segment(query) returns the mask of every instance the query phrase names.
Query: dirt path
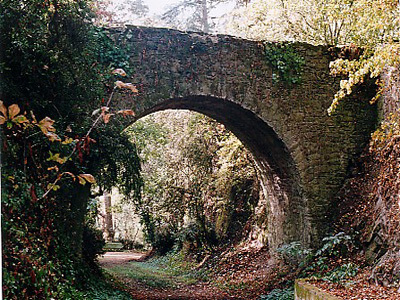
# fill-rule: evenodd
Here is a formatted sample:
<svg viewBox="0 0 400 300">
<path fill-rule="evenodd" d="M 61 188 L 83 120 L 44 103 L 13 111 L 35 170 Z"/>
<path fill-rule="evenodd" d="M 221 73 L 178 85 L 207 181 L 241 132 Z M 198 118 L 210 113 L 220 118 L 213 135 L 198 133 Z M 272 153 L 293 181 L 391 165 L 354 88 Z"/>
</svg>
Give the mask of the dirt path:
<svg viewBox="0 0 400 300">
<path fill-rule="evenodd" d="M 243 299 L 236 296 L 232 296 L 227 293 L 208 283 L 202 282 L 198 282 L 194 284 L 181 284 L 174 287 L 157 288 L 148 285 L 142 281 L 123 276 L 113 273 L 125 286 L 127 291 L 132 295 L 133 299 L 142 300 L 164 300 L 168 299 L 185 300 L 214 300 L 237 299 Z M 130 267 L 132 261 L 141 261 L 146 254 L 141 253 L 113 252 L 108 252 L 99 258 L 100 265 L 104 268 L 109 270 L 115 267 Z"/>
<path fill-rule="evenodd" d="M 99 262 L 102 267 L 106 268 L 126 263 L 132 261 L 140 261 L 144 258 L 145 254 L 146 253 L 132 252 L 106 252 L 106 253 L 100 256 L 99 258 Z"/>
</svg>

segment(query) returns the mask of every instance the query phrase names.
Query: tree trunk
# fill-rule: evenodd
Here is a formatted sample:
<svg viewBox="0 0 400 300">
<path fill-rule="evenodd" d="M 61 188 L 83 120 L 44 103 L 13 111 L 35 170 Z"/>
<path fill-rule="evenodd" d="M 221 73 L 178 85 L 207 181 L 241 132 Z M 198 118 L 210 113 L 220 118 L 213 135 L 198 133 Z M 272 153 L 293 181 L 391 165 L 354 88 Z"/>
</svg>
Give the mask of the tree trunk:
<svg viewBox="0 0 400 300">
<path fill-rule="evenodd" d="M 210 29 L 208 19 L 208 13 L 207 0 L 201 0 L 202 10 L 202 22 L 203 32 L 208 33 L 209 33 Z"/>
<path fill-rule="evenodd" d="M 111 196 L 109 193 L 105 192 L 104 193 L 105 215 L 105 237 L 106 241 L 111 242 L 114 240 L 114 232 L 111 205 L 112 207 L 111 200 Z"/>
</svg>

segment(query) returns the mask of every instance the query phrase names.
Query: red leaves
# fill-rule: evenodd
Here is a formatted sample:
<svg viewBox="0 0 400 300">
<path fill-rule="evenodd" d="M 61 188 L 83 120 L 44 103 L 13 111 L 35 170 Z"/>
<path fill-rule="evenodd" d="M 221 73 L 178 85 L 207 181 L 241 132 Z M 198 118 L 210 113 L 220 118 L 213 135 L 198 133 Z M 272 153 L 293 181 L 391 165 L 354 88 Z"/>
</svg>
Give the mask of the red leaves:
<svg viewBox="0 0 400 300">
<path fill-rule="evenodd" d="M 35 283 L 36 281 L 36 275 L 33 269 L 32 271 L 31 269 L 30 274 L 30 275 L 32 283 Z"/>
<path fill-rule="evenodd" d="M 78 152 L 78 156 L 80 164 L 82 165 L 83 163 L 83 152 L 82 147 L 80 142 L 79 141 L 76 145 L 76 148 Z"/>
<path fill-rule="evenodd" d="M 78 158 L 81 165 L 83 164 L 84 158 L 84 154 L 89 155 L 90 153 L 90 144 L 92 143 L 96 143 L 96 140 L 93 139 L 88 136 L 83 140 L 83 145 L 81 140 L 76 145 L 76 149 L 78 154 Z"/>
<path fill-rule="evenodd" d="M 89 155 L 90 153 L 90 143 L 96 143 L 96 141 L 88 136 L 87 136 L 84 141 L 83 148 L 84 152 L 85 150 L 86 155 Z"/>
<path fill-rule="evenodd" d="M 30 190 L 30 195 L 33 203 L 37 202 L 38 199 L 36 194 L 34 185 L 31 185 Z"/>
</svg>

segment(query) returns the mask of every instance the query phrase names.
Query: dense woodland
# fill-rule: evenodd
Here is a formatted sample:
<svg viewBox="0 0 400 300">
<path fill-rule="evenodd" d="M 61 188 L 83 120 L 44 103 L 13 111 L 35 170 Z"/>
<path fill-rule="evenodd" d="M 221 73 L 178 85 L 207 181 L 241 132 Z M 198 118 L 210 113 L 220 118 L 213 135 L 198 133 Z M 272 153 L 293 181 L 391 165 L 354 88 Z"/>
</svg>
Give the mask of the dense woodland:
<svg viewBox="0 0 400 300">
<path fill-rule="evenodd" d="M 336 288 L 335 293 L 348 299 L 358 293 L 374 292 L 379 299 L 398 299 L 400 275 L 399 126 L 400 7 L 398 0 L 285 0 L 277 1 L 182 0 L 170 5 L 161 16 L 152 14 L 145 1 L 0 0 L 0 73 L 1 174 L 2 282 L 4 299 L 133 299 L 144 297 L 125 289 L 113 274 L 100 268 L 98 258 L 106 244 L 97 223 L 99 196 L 117 189 L 130 212 L 138 217 L 144 234 L 143 244 L 151 250 L 150 265 L 160 263 L 172 268 L 175 274 L 189 270 L 194 277 L 210 285 L 212 297 L 229 295 L 237 299 L 293 299 L 293 279 L 312 276 L 323 280 L 315 282 L 325 288 Z M 330 224 L 332 234 L 321 241 L 322 248 L 315 249 L 296 241 L 271 251 L 265 241 L 267 205 L 260 197 L 259 174 L 251 153 L 225 126 L 203 115 L 187 111 L 168 111 L 156 113 L 136 121 L 132 108 L 116 111 L 113 105 L 119 96 L 133 97 L 139 90 L 126 79 L 136 70 L 127 51 L 116 46 L 102 28 L 130 23 L 150 26 L 167 26 L 175 29 L 230 34 L 255 40 L 300 41 L 312 44 L 342 47 L 344 54 L 330 63 L 332 77 L 341 76 L 340 88 L 326 112 L 332 114 L 342 101 L 366 80 L 376 80 L 376 94 L 365 100 L 378 107 L 380 118 L 377 128 L 338 195 L 336 221 Z M 284 58 L 276 57 L 277 74 L 283 78 L 288 71 Z M 230 4 L 232 10 L 219 13 L 218 6 Z M 365 290 L 360 288 L 365 282 L 374 283 Z M 356 282 L 352 289 L 342 288 L 352 282 Z M 133 240 L 125 239 L 123 243 L 132 245 Z"/>
</svg>

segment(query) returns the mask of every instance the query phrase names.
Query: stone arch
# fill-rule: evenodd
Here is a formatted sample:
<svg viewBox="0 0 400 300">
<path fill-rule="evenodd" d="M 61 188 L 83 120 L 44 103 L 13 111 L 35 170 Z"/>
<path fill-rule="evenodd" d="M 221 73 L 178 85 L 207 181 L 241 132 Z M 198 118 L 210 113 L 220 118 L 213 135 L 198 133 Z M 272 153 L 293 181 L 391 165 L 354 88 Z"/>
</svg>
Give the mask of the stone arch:
<svg viewBox="0 0 400 300">
<path fill-rule="evenodd" d="M 254 158 L 258 171 L 261 189 L 261 201 L 266 201 L 268 209 L 267 220 L 267 236 L 264 237 L 270 246 L 274 248 L 284 243 L 292 241 L 301 241 L 307 245 L 310 240 L 310 232 L 306 229 L 311 227 L 306 217 L 306 207 L 302 194 L 299 174 L 295 163 L 286 145 L 273 129 L 273 128 L 251 111 L 231 101 L 210 96 L 199 95 L 182 98 L 175 98 L 162 101 L 138 115 L 137 120 L 149 114 L 168 109 L 183 109 L 195 111 L 208 116 L 225 125 L 227 129 L 234 133 L 251 152 Z"/>
<path fill-rule="evenodd" d="M 139 93 L 133 96 L 120 95 L 115 104 L 117 109 L 131 108 L 140 116 L 163 108 L 184 107 L 201 112 L 218 120 L 234 132 L 256 155 L 263 177 L 265 194 L 275 195 L 270 215 L 277 213 L 278 218 L 269 220 L 271 232 L 268 240 L 273 247 L 296 238 L 306 244 L 318 245 L 333 223 L 332 212 L 335 197 L 349 173 L 350 167 L 367 142 L 376 122 L 376 108 L 365 101 L 374 87 L 365 85 L 354 91 L 339 107 L 333 116 L 327 116 L 327 110 L 339 86 L 340 79 L 331 77 L 329 66 L 334 54 L 329 47 L 296 43 L 290 44 L 291 50 L 304 59 L 300 83 L 292 85 L 274 80 L 275 69 L 266 61 L 264 43 L 246 40 L 223 35 L 210 35 L 165 29 L 128 26 L 124 29 L 118 28 L 109 29 L 109 34 L 118 46 L 130 50 L 130 62 L 134 68 L 131 76 L 127 79 L 138 87 Z M 258 139 L 249 137 L 253 134 L 262 137 Z M 270 50 L 277 43 L 269 42 Z M 239 122 L 242 118 L 248 121 Z"/>
</svg>

